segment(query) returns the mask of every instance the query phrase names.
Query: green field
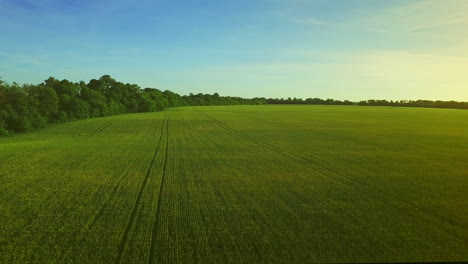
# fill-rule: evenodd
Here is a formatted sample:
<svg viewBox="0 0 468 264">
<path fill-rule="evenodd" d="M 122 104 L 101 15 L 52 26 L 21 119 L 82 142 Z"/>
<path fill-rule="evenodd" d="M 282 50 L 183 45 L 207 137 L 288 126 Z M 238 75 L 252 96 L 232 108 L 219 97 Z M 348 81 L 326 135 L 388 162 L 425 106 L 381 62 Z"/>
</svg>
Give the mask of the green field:
<svg viewBox="0 0 468 264">
<path fill-rule="evenodd" d="M 0 139 L 0 263 L 40 262 L 55 263 L 91 262 L 96 263 L 258 263 L 460 261 L 468 259 L 468 111 L 435 109 L 341 106 L 264 106 L 189 107 L 173 108 L 163 112 L 125 115 L 84 120 L 50 127 L 36 132 Z"/>
</svg>

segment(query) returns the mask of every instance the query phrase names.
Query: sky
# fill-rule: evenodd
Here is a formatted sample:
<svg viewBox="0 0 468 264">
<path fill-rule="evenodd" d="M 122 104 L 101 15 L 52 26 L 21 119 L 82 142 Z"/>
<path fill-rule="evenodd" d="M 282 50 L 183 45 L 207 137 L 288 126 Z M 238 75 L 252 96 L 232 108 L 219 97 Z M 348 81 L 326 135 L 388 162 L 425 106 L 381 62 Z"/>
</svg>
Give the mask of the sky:
<svg viewBox="0 0 468 264">
<path fill-rule="evenodd" d="M 390 100 L 419 99 L 468 101 L 468 1 L 464 0 L 233 0 L 139 0 L 0 0 L 0 76 L 3 81 L 38 84 L 51 76 L 72 81 L 88 80 L 108 74 L 119 81 L 185 94 L 194 93 L 205 93 L 247 97 L 300 98 L 318 97 L 343 100 L 386 99 Z"/>
</svg>

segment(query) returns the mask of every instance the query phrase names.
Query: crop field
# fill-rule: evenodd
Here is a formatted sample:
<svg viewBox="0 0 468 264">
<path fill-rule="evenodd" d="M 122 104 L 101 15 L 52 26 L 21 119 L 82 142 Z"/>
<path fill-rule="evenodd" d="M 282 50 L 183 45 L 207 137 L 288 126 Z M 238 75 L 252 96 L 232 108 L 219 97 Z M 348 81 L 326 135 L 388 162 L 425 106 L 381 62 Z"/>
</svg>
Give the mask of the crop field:
<svg viewBox="0 0 468 264">
<path fill-rule="evenodd" d="M 53 126 L 34 132 L 0 139 L 0 263 L 271 263 L 468 261 L 468 111 L 436 109 L 344 106 L 265 106 L 220 106 L 172 108 L 162 112 L 124 115 L 84 120 Z"/>
</svg>

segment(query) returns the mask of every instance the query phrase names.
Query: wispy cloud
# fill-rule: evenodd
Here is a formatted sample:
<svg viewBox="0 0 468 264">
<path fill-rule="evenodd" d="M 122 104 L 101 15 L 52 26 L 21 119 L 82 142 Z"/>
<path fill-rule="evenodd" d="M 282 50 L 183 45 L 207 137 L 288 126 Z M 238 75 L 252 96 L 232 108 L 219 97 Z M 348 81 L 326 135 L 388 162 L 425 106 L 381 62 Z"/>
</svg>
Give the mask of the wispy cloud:
<svg viewBox="0 0 468 264">
<path fill-rule="evenodd" d="M 452 82 L 464 83 L 468 83 L 468 77 L 465 70 L 468 69 L 468 58 L 427 54 L 399 51 L 374 51 L 353 56 L 353 62 L 359 69 L 361 75 L 369 79 L 382 80 L 420 81 L 429 82 L 454 83 Z"/>
<path fill-rule="evenodd" d="M 319 25 L 326 24 L 324 21 L 313 17 L 298 17 L 294 16 L 293 18 L 292 16 L 292 21 L 296 23 L 304 24 L 315 25 Z"/>
<path fill-rule="evenodd" d="M 4 52 L 0 52 L 0 57 L 3 57 L 8 59 L 15 63 L 26 64 L 28 64 L 38 66 L 42 66 L 49 65 L 48 63 L 43 60 L 33 56 L 29 56 L 24 54 L 12 54 Z"/>
<path fill-rule="evenodd" d="M 358 30 L 370 32 L 381 33 L 385 33 L 386 31 L 380 28 L 364 27 L 361 25 L 353 23 L 351 21 L 348 23 L 339 23 L 331 21 L 326 21 L 312 17 L 302 17 L 293 16 L 289 19 L 293 23 L 311 26 L 326 26 L 333 29 L 344 30 Z"/>
<path fill-rule="evenodd" d="M 361 26 L 368 27 L 378 30 L 389 32 L 409 33 L 451 27 L 464 24 L 468 24 L 468 1 L 464 0 L 426 0 L 424 1 L 412 1 L 397 7 L 387 8 L 380 10 L 374 10 L 374 14 L 365 16 L 357 20 Z M 369 13 L 369 10 L 364 10 L 363 12 Z"/>
<path fill-rule="evenodd" d="M 425 35 L 423 34 L 432 35 L 433 31 L 436 30 L 445 35 L 449 34 L 457 28 L 460 34 L 464 34 L 468 25 L 468 1 L 464 0 L 414 0 L 403 2 L 403 4 L 380 8 L 371 5 L 364 8 L 360 8 L 350 9 L 346 19 L 336 18 L 326 21 L 313 16 L 290 16 L 290 21 L 294 23 L 313 25 L 325 25 L 336 28 L 367 31 L 370 32 L 387 33 L 405 35 L 416 34 Z"/>
</svg>

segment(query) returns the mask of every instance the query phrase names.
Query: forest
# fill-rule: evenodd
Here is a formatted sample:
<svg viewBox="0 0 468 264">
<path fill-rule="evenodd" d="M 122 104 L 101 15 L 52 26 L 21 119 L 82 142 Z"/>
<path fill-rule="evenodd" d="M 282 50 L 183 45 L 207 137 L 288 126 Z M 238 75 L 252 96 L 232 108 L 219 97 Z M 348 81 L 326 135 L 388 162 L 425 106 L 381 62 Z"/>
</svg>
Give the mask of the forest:
<svg viewBox="0 0 468 264">
<path fill-rule="evenodd" d="M 163 91 L 153 88 L 140 88 L 139 85 L 119 82 L 107 74 L 97 79 L 93 79 L 86 83 L 84 81 L 72 82 L 65 79 L 61 80 L 51 77 L 38 85 L 26 84 L 21 85 L 15 82 L 11 84 L 0 80 L 0 136 L 4 136 L 19 132 L 26 132 L 52 124 L 62 123 L 87 118 L 108 116 L 128 113 L 149 112 L 161 111 L 168 107 L 189 106 L 220 105 L 248 105 L 271 104 L 300 104 L 323 105 L 355 105 L 356 103 L 346 100 L 342 101 L 331 99 L 309 98 L 305 99 L 297 98 L 253 98 L 249 99 L 239 97 L 221 96 L 217 93 L 212 94 L 192 93 L 182 96 L 168 90 Z M 363 106 L 385 106 L 418 107 L 451 108 L 468 109 L 468 102 L 442 101 L 430 101 L 426 100 L 406 101 L 367 100 L 356 104 Z"/>
<path fill-rule="evenodd" d="M 60 123 L 82 119 L 115 115 L 129 113 L 161 111 L 168 107 L 199 105 L 227 105 L 250 104 L 266 104 L 265 99 L 261 98 L 248 99 L 237 97 L 221 96 L 216 93 L 212 95 L 206 94 L 191 94 L 185 97 L 167 90 L 163 91 L 152 88 L 141 89 L 139 85 L 119 82 L 108 75 L 104 75 L 98 79 L 93 79 L 86 83 L 82 81 L 74 83 L 65 79 L 60 81 L 52 77 L 37 85 L 26 84 L 20 85 L 16 83 L 10 84 L 0 80 L 0 135 L 7 135 L 14 132 L 27 132 L 54 123 Z"/>
</svg>

